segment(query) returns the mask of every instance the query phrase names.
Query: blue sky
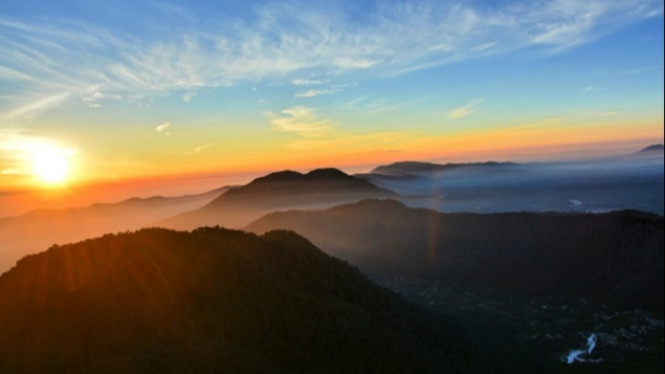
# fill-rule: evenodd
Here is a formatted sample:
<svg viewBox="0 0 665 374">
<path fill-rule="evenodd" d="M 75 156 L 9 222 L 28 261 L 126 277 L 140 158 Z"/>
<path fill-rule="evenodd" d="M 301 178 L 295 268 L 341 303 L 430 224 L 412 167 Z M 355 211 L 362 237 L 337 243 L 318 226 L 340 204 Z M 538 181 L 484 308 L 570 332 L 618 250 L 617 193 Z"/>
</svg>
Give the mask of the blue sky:
<svg viewBox="0 0 665 374">
<path fill-rule="evenodd" d="M 599 134 L 597 141 L 662 140 L 663 94 L 663 2 L 649 0 L 445 1 L 329 1 L 325 2 L 267 1 L 2 1 L 0 12 L 0 169 L 5 171 L 1 184 L 22 176 L 19 141 L 41 139 L 55 142 L 79 156 L 80 175 L 127 177 L 138 175 L 268 168 L 306 167 L 303 159 L 331 164 L 368 164 L 399 158 L 483 159 L 492 155 L 454 144 L 476 140 L 468 135 L 531 127 L 561 139 L 550 139 L 551 145 L 592 143 L 594 130 Z M 513 145 L 508 137 L 496 144 L 497 155 L 511 156 L 498 151 L 543 143 L 536 134 L 519 133 Z"/>
</svg>

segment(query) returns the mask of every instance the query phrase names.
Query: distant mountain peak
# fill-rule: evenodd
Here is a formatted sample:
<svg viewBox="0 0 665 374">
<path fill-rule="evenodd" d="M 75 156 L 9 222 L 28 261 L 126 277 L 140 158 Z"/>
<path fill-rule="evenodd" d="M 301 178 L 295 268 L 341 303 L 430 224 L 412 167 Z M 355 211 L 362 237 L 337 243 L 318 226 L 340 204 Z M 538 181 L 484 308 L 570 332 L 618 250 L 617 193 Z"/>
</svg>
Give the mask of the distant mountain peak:
<svg viewBox="0 0 665 374">
<path fill-rule="evenodd" d="M 401 161 L 386 165 L 379 166 L 370 172 L 374 174 L 397 175 L 424 173 L 433 173 L 451 170 L 466 167 L 491 167 L 514 166 L 519 164 L 511 162 L 503 162 L 491 161 L 483 162 L 461 163 L 452 163 L 440 164 L 427 162 L 413 161 Z"/>
<path fill-rule="evenodd" d="M 305 175 L 312 178 L 321 179 L 344 179 L 355 178 L 335 168 L 322 168 L 313 170 Z"/>
<path fill-rule="evenodd" d="M 225 200 L 227 196 L 237 196 L 247 194 L 275 194 L 279 193 L 290 194 L 315 193 L 331 192 L 335 191 L 340 192 L 347 188 L 351 188 L 357 191 L 358 188 L 376 192 L 387 192 L 364 180 L 349 175 L 337 169 L 331 168 L 322 168 L 313 170 L 305 174 L 289 170 L 272 173 L 254 180 L 247 185 L 233 190 L 216 200 Z"/>
<path fill-rule="evenodd" d="M 289 170 L 280 171 L 271 173 L 261 177 L 255 179 L 249 184 L 268 182 L 291 182 L 301 180 L 303 179 L 304 175 L 298 172 L 293 171 Z"/>
<path fill-rule="evenodd" d="M 295 171 L 287 170 L 271 173 L 265 176 L 257 178 L 250 183 L 251 184 L 271 183 L 278 182 L 300 182 L 318 180 L 347 180 L 355 178 L 338 169 L 332 168 L 321 168 L 310 171 L 306 175 Z"/>
<path fill-rule="evenodd" d="M 662 144 L 653 144 L 639 151 L 638 153 L 649 152 L 663 152 L 664 150 L 664 145 Z"/>
<path fill-rule="evenodd" d="M 397 193 L 379 187 L 368 181 L 352 176 L 333 168 L 311 170 L 306 174 L 289 170 L 272 173 L 254 180 L 246 185 L 231 189 L 201 208 L 158 222 L 157 226 L 182 229 L 190 229 L 201 226 L 221 225 L 227 227 L 239 228 L 272 211 L 296 208 L 322 208 L 369 198 L 397 198 Z"/>
</svg>

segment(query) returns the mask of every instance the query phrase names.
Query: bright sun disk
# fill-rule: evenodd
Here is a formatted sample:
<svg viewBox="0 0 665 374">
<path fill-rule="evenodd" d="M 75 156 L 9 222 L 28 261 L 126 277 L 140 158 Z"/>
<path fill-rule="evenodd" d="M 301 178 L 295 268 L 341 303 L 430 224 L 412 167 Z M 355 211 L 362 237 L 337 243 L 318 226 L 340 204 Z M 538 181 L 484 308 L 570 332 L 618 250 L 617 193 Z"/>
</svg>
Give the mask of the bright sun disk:
<svg viewBox="0 0 665 374">
<path fill-rule="evenodd" d="M 69 160 L 70 151 L 65 150 L 55 146 L 45 145 L 34 146 L 29 150 L 34 175 L 41 179 L 45 183 L 51 185 L 65 182 L 69 174 L 70 169 Z"/>
</svg>

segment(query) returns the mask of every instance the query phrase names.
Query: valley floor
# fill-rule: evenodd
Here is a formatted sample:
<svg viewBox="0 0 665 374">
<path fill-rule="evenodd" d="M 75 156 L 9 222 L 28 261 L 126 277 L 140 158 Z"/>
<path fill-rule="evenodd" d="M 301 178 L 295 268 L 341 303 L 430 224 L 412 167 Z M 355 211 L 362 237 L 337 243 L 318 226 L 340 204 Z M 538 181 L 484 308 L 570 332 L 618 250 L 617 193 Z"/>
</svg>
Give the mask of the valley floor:
<svg viewBox="0 0 665 374">
<path fill-rule="evenodd" d="M 502 356 L 516 372 L 530 372 L 601 373 L 663 373 L 663 320 L 662 311 L 628 310 L 620 311 L 582 299 L 570 299 L 549 297 L 532 299 L 494 292 L 490 289 L 472 290 L 438 281 L 419 279 L 396 278 L 380 280 L 378 283 L 397 292 L 408 300 L 437 313 L 452 321 L 473 340 L 487 344 L 498 356 Z M 589 354 L 591 339 L 595 343 Z"/>
</svg>

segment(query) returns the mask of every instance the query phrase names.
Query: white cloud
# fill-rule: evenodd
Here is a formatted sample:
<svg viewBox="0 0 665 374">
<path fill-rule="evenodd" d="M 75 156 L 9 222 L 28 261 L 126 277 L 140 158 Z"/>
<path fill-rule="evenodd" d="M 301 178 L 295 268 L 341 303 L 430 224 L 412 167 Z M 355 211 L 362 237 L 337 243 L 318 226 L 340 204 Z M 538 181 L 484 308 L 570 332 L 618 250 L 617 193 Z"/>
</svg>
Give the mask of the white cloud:
<svg viewBox="0 0 665 374">
<path fill-rule="evenodd" d="M 313 109 L 302 106 L 295 106 L 284 110 L 278 114 L 271 112 L 265 112 L 265 115 L 269 118 L 272 128 L 277 131 L 288 132 L 294 132 L 300 135 L 308 137 L 317 137 L 328 133 L 332 126 L 332 121 L 328 119 L 319 119 Z"/>
<path fill-rule="evenodd" d="M 305 79 L 303 78 L 299 78 L 298 79 L 294 79 L 291 83 L 296 86 L 316 85 L 322 84 L 326 82 L 322 80 Z"/>
<path fill-rule="evenodd" d="M 159 133 L 161 133 L 165 135 L 170 135 L 170 133 L 166 131 L 170 126 L 171 128 L 171 123 L 169 122 L 165 122 L 161 124 L 157 126 L 156 125 L 155 131 Z"/>
<path fill-rule="evenodd" d="M 465 105 L 461 107 L 450 110 L 447 114 L 447 119 L 454 120 L 459 119 L 467 116 L 473 113 L 478 105 L 484 101 L 484 98 L 480 98 L 472 101 Z"/>
<path fill-rule="evenodd" d="M 40 98 L 67 95 L 89 97 L 91 87 L 104 96 L 85 102 L 94 107 L 113 97 L 129 100 L 131 95 L 150 97 L 185 91 L 193 93 L 204 87 L 224 87 L 239 81 L 250 82 L 285 79 L 295 85 L 314 85 L 352 71 L 366 71 L 378 74 L 396 74 L 535 47 L 547 52 L 556 53 L 599 38 L 617 29 L 646 18 L 663 15 L 663 0 L 556 0 L 503 2 L 492 7 L 465 0 L 440 1 L 414 0 L 379 5 L 373 12 L 353 16 L 339 5 L 305 6 L 300 3 L 271 3 L 256 8 L 252 18 L 214 21 L 213 16 L 179 8 L 178 17 L 195 25 L 191 27 L 165 22 L 162 27 L 135 25 L 140 31 L 134 35 L 148 34 L 152 37 L 140 38 L 81 21 L 41 18 L 37 24 L 0 17 L 0 83 L 21 81 L 11 94 L 17 101 L 11 113 L 26 114 L 43 104 Z M 155 12 L 166 12 L 164 20 L 174 19 L 170 7 L 156 7 Z M 317 79 L 293 78 L 305 74 L 323 78 Z M 54 105 L 62 102 L 66 96 L 59 96 Z M 183 95 L 183 100 L 191 99 L 190 93 Z"/>
<path fill-rule="evenodd" d="M 298 93 L 294 95 L 294 97 L 299 98 L 308 98 L 317 96 L 325 94 L 330 94 L 335 92 L 335 90 L 328 89 L 318 90 L 314 89 L 310 89 L 310 90 L 303 91 Z"/>
</svg>

